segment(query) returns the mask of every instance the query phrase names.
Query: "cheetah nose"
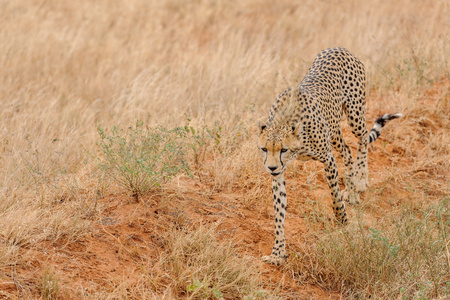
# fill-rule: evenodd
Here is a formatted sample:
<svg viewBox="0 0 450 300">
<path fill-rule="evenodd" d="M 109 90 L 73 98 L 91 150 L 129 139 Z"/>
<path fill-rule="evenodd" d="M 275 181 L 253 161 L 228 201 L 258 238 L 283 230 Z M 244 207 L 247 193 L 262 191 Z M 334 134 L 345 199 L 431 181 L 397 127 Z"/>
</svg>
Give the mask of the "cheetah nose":
<svg viewBox="0 0 450 300">
<path fill-rule="evenodd" d="M 267 168 L 272 171 L 272 172 L 276 170 L 278 168 L 275 166 L 271 166 Z"/>
</svg>

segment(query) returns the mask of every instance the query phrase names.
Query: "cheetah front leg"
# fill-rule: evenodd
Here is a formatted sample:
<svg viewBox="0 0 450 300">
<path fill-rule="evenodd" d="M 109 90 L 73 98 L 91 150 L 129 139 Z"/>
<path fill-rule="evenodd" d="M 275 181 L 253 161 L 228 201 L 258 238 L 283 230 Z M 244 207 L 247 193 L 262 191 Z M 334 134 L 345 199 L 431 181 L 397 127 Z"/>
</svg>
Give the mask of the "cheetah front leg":
<svg viewBox="0 0 450 300">
<path fill-rule="evenodd" d="M 264 256 L 263 259 L 266 262 L 276 265 L 281 265 L 285 261 L 286 257 L 285 242 L 284 225 L 287 203 L 286 189 L 285 186 L 284 173 L 282 173 L 276 177 L 272 178 L 272 185 L 273 201 L 275 224 L 275 238 L 271 256 Z"/>
<path fill-rule="evenodd" d="M 342 224 L 346 224 L 348 221 L 348 216 L 345 208 L 345 204 L 342 198 L 338 182 L 338 172 L 334 156 L 330 151 L 324 161 L 323 161 L 328 183 L 330 189 L 332 200 L 332 207 L 336 217 Z"/>
</svg>

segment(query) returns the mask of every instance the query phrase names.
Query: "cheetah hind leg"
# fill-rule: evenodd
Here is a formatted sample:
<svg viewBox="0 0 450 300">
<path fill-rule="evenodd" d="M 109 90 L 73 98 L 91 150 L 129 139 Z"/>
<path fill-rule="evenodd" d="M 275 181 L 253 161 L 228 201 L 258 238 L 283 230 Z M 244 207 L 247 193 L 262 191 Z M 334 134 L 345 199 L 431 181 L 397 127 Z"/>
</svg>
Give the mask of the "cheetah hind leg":
<svg viewBox="0 0 450 300">
<path fill-rule="evenodd" d="M 340 134 L 333 138 L 333 144 L 335 149 L 340 153 L 345 165 L 345 190 L 341 191 L 342 200 L 347 202 L 351 204 L 356 204 L 360 203 L 359 195 L 355 187 L 355 183 L 354 164 L 350 149 L 349 148 L 342 136 L 342 132 Z"/>
<path fill-rule="evenodd" d="M 360 197 L 355 184 L 355 175 L 353 171 L 353 166 L 351 163 L 346 169 L 345 188 L 342 192 L 342 199 L 350 204 L 359 204 L 360 202 Z"/>
<path fill-rule="evenodd" d="M 360 197 L 358 193 L 354 191 L 348 191 L 347 187 L 343 192 L 342 190 L 342 199 L 350 204 L 359 204 L 360 202 Z"/>
<path fill-rule="evenodd" d="M 280 255 L 278 256 L 272 255 L 268 256 L 263 256 L 262 259 L 264 262 L 269 263 L 273 265 L 280 266 L 286 261 L 287 255 Z"/>
<path fill-rule="evenodd" d="M 357 157 L 356 162 L 354 166 L 355 176 L 354 180 L 355 184 L 356 192 L 360 193 L 365 191 L 369 185 L 369 176 L 367 158 L 367 142 L 363 143 L 364 139 L 359 142 L 358 146 Z"/>
<path fill-rule="evenodd" d="M 364 192 L 367 188 L 369 184 L 369 174 L 367 164 L 367 147 L 368 143 L 372 143 L 377 139 L 386 123 L 394 119 L 404 117 L 401 113 L 394 114 L 386 114 L 380 117 L 376 120 L 374 125 L 368 136 L 365 128 L 358 142 L 358 150 L 356 164 L 355 163 L 356 179 L 355 181 L 356 185 L 356 192 Z"/>
<path fill-rule="evenodd" d="M 356 176 L 355 184 L 356 186 L 356 191 L 359 193 L 361 193 L 367 190 L 367 188 L 369 185 L 369 176 L 368 172 L 367 165 L 365 167 L 358 170 L 357 169 Z"/>
</svg>

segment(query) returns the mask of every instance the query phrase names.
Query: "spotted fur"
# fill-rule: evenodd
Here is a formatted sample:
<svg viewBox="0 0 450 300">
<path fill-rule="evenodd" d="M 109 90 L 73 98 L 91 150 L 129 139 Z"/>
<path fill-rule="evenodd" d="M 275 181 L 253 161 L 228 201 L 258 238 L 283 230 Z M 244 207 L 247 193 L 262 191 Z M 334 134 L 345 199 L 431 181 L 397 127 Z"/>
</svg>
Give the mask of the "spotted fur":
<svg viewBox="0 0 450 300">
<path fill-rule="evenodd" d="M 366 76 L 363 64 L 345 48 L 332 48 L 320 52 L 298 88 L 286 90 L 278 96 L 271 108 L 267 123 L 259 123 L 259 148 L 263 158 L 265 168 L 272 176 L 272 187 L 275 224 L 275 240 L 271 255 L 263 257 L 265 261 L 278 265 L 282 263 L 286 257 L 284 227 L 287 203 L 284 173 L 289 162 L 295 159 L 304 160 L 314 159 L 323 163 L 332 199 L 332 207 L 338 220 L 344 224 L 349 222 L 344 201 L 351 203 L 359 202 L 359 193 L 368 187 L 367 144 L 376 140 L 385 124 L 390 120 L 401 117 L 401 114 L 386 114 L 377 119 L 370 133 L 367 133 L 365 116 Z M 352 132 L 358 139 L 357 157 L 355 164 L 348 146 L 343 138 L 340 123 L 345 113 Z M 338 183 L 338 172 L 332 149 L 338 151 L 342 157 L 345 165 L 345 190 L 341 192 Z"/>
</svg>

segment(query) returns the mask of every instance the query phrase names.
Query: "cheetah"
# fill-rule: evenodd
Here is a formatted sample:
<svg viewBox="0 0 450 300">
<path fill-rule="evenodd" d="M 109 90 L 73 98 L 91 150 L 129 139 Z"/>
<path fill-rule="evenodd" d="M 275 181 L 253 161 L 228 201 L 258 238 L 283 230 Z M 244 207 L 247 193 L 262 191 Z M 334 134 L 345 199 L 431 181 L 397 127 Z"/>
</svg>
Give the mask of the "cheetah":
<svg viewBox="0 0 450 300">
<path fill-rule="evenodd" d="M 369 134 L 366 128 L 365 112 L 366 78 L 364 66 L 354 55 L 344 48 L 331 48 L 320 52 L 298 88 L 286 90 L 279 95 L 271 107 L 267 122 L 259 122 L 259 138 L 258 147 L 263 159 L 264 168 L 271 174 L 275 225 L 275 238 L 271 255 L 262 257 L 264 261 L 277 265 L 283 263 L 286 257 L 284 227 L 287 202 L 284 173 L 289 162 L 295 159 L 306 161 L 312 159 L 323 163 L 332 200 L 332 207 L 337 219 L 344 225 L 349 221 L 344 202 L 359 203 L 359 192 L 365 191 L 368 185 L 367 146 L 378 138 L 383 127 L 390 120 L 402 117 L 402 114 L 386 114 L 378 118 Z M 358 140 L 356 163 L 354 163 L 350 150 L 343 138 L 340 123 L 345 115 L 352 132 Z M 338 173 L 332 149 L 339 152 L 345 164 L 345 190 L 341 193 L 338 183 Z"/>
</svg>

